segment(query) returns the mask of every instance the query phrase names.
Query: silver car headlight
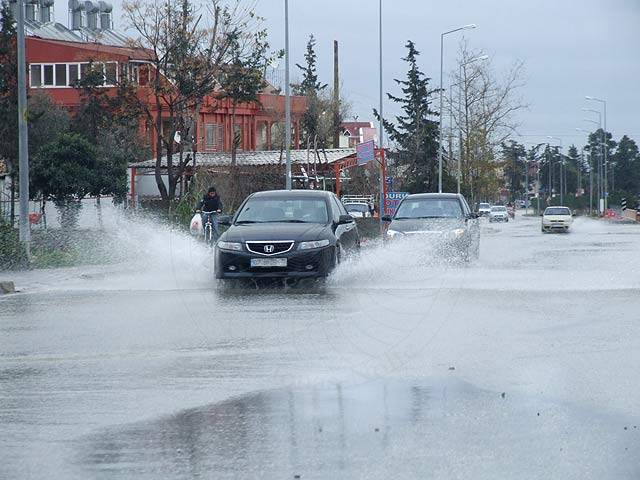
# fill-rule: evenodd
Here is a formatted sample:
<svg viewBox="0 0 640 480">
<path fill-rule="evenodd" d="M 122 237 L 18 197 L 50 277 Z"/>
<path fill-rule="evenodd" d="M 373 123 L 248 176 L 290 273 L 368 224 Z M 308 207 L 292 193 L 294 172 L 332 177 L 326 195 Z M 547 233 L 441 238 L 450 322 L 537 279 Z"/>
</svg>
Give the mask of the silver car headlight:
<svg viewBox="0 0 640 480">
<path fill-rule="evenodd" d="M 328 239 L 324 239 L 322 240 L 312 241 L 302 242 L 300 243 L 298 248 L 301 250 L 313 249 L 325 247 L 329 245 L 330 241 Z"/>
<path fill-rule="evenodd" d="M 217 243 L 217 247 L 222 250 L 235 251 L 241 251 L 242 249 L 242 244 L 240 243 L 234 242 L 218 241 Z"/>
</svg>

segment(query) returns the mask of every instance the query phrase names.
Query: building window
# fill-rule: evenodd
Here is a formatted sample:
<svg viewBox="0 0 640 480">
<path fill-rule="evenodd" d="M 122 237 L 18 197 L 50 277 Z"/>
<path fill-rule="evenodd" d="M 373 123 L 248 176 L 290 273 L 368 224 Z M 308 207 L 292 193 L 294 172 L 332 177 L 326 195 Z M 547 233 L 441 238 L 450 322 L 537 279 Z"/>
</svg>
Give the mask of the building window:
<svg viewBox="0 0 640 480">
<path fill-rule="evenodd" d="M 88 67 L 89 64 L 85 63 L 81 64 L 80 65 L 80 74 L 79 79 L 82 80 L 86 77 L 86 75 Z"/>
<path fill-rule="evenodd" d="M 30 83 L 31 87 L 39 87 L 42 85 L 41 72 L 41 65 L 35 64 L 37 65 L 30 65 Z"/>
<path fill-rule="evenodd" d="M 223 151 L 223 126 L 219 124 L 205 124 L 205 150 L 210 151 Z"/>
<path fill-rule="evenodd" d="M 243 150 L 244 127 L 244 125 L 240 124 L 236 124 L 234 125 L 233 134 L 233 141 L 236 146 L 237 151 L 238 150 Z"/>
<path fill-rule="evenodd" d="M 79 65 L 77 64 L 69 64 L 69 80 L 69 85 L 72 86 L 78 81 L 79 77 Z"/>
<path fill-rule="evenodd" d="M 117 63 L 113 62 L 105 63 L 104 69 L 105 73 L 105 83 L 108 85 L 117 85 Z"/>
<path fill-rule="evenodd" d="M 67 79 L 67 64 L 55 64 L 55 86 L 68 86 Z"/>
<path fill-rule="evenodd" d="M 44 65 L 43 68 L 43 85 L 46 86 L 53 86 L 54 84 L 54 66 L 52 65 Z"/>
</svg>

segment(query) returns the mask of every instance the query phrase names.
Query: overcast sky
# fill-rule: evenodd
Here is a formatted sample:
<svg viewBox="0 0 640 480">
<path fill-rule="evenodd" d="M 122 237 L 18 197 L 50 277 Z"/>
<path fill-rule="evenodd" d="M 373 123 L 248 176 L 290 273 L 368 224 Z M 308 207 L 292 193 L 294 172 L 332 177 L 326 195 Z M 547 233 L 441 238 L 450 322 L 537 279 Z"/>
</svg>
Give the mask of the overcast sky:
<svg viewBox="0 0 640 480">
<path fill-rule="evenodd" d="M 525 62 L 526 85 L 521 92 L 530 109 L 519 114 L 521 140 L 535 143 L 546 141 L 546 135 L 563 137 L 565 146 L 572 143 L 583 144 L 585 139 L 574 129 L 594 127 L 583 118 L 596 118 L 593 114 L 581 111 L 582 107 L 599 108 L 599 104 L 584 101 L 585 94 L 608 100 L 608 127 L 616 139 L 626 133 L 640 143 L 640 0 L 383 0 L 384 90 L 398 93 L 393 78 L 403 78 L 407 68 L 402 59 L 406 40 L 413 39 L 421 53 L 420 66 L 437 87 L 439 80 L 439 39 L 442 32 L 470 23 L 478 24 L 478 28 L 464 32 L 471 48 L 485 50 L 498 72 L 503 72 L 518 59 Z M 340 47 L 340 64 L 343 94 L 360 120 L 372 120 L 372 108 L 378 104 L 378 0 L 289 0 L 292 73 L 296 62 L 301 62 L 309 33 L 316 37 L 320 77 L 326 83 L 332 83 L 332 41 L 338 40 Z M 266 18 L 273 48 L 284 47 L 284 0 L 257 0 L 258 13 Z M 445 37 L 445 73 L 454 66 L 460 33 Z M 120 0 L 116 0 L 115 27 L 123 30 L 118 9 Z M 396 113 L 395 105 L 385 102 L 385 112 Z"/>
</svg>

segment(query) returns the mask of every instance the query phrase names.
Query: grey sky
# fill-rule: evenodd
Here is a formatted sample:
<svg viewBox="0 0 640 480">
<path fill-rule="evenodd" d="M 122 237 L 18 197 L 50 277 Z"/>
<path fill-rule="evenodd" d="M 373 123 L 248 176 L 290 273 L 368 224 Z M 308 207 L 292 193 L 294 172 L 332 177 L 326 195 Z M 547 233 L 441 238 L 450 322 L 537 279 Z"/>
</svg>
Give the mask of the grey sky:
<svg viewBox="0 0 640 480">
<path fill-rule="evenodd" d="M 566 144 L 584 144 L 584 138 L 574 129 L 594 127 L 582 119 L 595 115 L 580 111 L 582 107 L 599 108 L 598 104 L 584 101 L 585 94 L 608 99 L 608 128 L 617 140 L 624 133 L 640 141 L 640 0 L 452 0 L 444 1 L 416 0 L 384 0 L 384 84 L 385 91 L 398 92 L 392 78 L 403 78 L 406 68 L 401 58 L 405 53 L 404 45 L 408 39 L 413 39 L 421 53 L 420 66 L 437 87 L 439 76 L 439 38 L 441 32 L 469 23 L 477 23 L 478 29 L 464 32 L 473 49 L 482 49 L 489 55 L 498 72 L 506 70 L 516 59 L 525 61 L 527 83 L 521 93 L 531 108 L 520 113 L 522 141 L 538 142 L 546 141 L 545 135 L 561 136 Z M 353 104 L 353 112 L 362 120 L 373 119 L 371 109 L 378 104 L 378 0 L 290 0 L 290 27 L 292 58 L 292 72 L 296 75 L 294 64 L 301 61 L 309 33 L 316 35 L 320 76 L 325 83 L 332 83 L 332 40 L 340 42 L 340 60 L 343 94 Z M 284 46 L 284 0 L 257 0 L 257 12 L 266 18 L 272 44 L 276 49 Z M 454 66 L 460 34 L 445 37 L 445 73 Z M 385 111 L 395 114 L 396 108 L 386 101 Z M 116 9 L 116 29 L 123 27 Z"/>
</svg>

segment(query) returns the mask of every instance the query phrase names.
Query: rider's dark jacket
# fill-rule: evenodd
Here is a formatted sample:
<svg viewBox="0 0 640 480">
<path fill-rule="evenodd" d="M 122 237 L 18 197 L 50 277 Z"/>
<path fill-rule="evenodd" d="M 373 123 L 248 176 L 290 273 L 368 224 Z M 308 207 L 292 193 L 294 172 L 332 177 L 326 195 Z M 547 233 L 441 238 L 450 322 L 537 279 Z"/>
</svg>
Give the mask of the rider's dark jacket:
<svg viewBox="0 0 640 480">
<path fill-rule="evenodd" d="M 198 209 L 202 211 L 210 212 L 214 212 L 218 210 L 222 210 L 223 206 L 219 196 L 217 195 L 213 197 L 209 197 L 208 195 L 205 195 L 199 204 Z"/>
</svg>

